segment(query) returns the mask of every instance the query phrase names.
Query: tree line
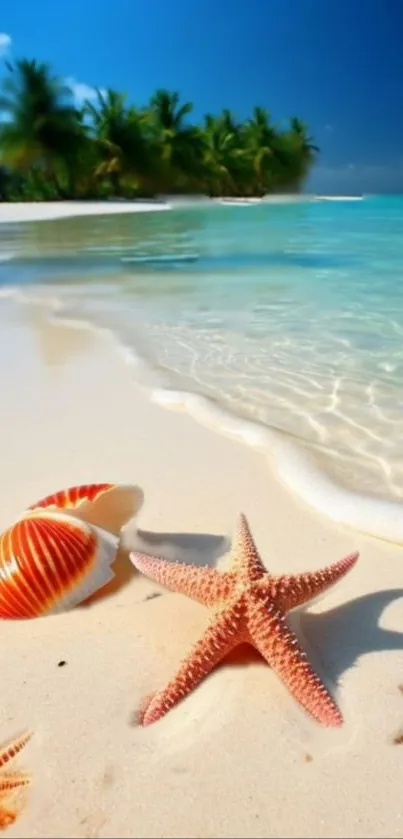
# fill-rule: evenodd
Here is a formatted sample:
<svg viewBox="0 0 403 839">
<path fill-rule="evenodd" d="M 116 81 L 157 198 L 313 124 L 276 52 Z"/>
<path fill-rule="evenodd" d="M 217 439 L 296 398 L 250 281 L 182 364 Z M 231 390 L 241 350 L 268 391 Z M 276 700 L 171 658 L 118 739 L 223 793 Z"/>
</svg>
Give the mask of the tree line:
<svg viewBox="0 0 403 839">
<path fill-rule="evenodd" d="M 264 108 L 256 106 L 248 119 L 240 121 L 226 108 L 216 115 L 207 114 L 199 125 L 189 119 L 194 106 L 189 102 L 181 102 L 179 93 L 158 89 L 145 106 L 138 106 L 129 102 L 125 94 L 114 90 L 97 90 L 95 98 L 77 108 L 72 90 L 55 75 L 47 64 L 23 59 L 8 64 L 0 98 L 0 197 L 4 200 L 102 199 L 112 197 L 150 197 L 166 194 L 201 194 L 213 196 L 253 197 L 275 192 L 294 192 L 300 189 L 316 158 L 318 151 L 304 123 L 294 116 L 286 127 L 275 126 Z"/>
</svg>

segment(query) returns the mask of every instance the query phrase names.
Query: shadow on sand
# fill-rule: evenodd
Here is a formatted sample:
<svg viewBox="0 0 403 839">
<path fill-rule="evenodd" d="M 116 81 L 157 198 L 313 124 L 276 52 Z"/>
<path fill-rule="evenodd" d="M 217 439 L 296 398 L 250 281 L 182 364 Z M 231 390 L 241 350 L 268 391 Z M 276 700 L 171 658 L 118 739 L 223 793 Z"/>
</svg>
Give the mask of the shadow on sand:
<svg viewBox="0 0 403 839">
<path fill-rule="evenodd" d="M 289 614 L 289 623 L 297 634 L 313 665 L 325 682 L 330 682 L 329 687 L 332 693 L 332 684 L 337 684 L 342 674 L 357 663 L 361 656 L 376 651 L 403 650 L 403 632 L 381 627 L 380 622 L 384 609 L 395 600 L 403 597 L 403 588 L 394 588 L 361 596 L 328 611 L 316 614 L 301 610 Z M 125 549 L 121 548 L 114 566 L 116 577 L 96 597 L 104 597 L 110 595 L 129 582 L 137 573 L 128 556 L 128 551 L 132 550 L 157 555 L 171 561 L 178 561 L 190 564 L 214 566 L 219 558 L 230 549 L 230 538 L 221 535 L 186 533 L 158 533 L 138 529 L 125 540 Z M 246 644 L 242 644 L 225 658 L 225 664 L 247 665 L 260 660 L 263 666 L 267 666 L 258 652 Z"/>
<path fill-rule="evenodd" d="M 395 600 L 403 597 L 403 588 L 395 588 L 364 595 L 321 614 L 304 613 L 299 615 L 301 631 L 311 649 L 318 652 L 320 659 L 326 663 L 326 672 L 333 681 L 337 682 L 343 672 L 355 665 L 361 656 L 377 651 L 403 650 L 403 632 L 381 627 L 380 622 L 384 609 Z"/>
<path fill-rule="evenodd" d="M 175 561 L 202 566 L 214 566 L 219 558 L 229 550 L 230 544 L 230 538 L 220 535 L 177 532 L 155 532 L 138 529 L 125 532 L 121 547 L 118 552 L 113 568 L 115 575 L 111 581 L 80 606 L 86 607 L 104 598 L 112 595 L 131 582 L 134 577 L 139 575 L 129 558 L 129 552 L 134 551 L 152 554 L 170 561 Z"/>
<path fill-rule="evenodd" d="M 314 667 L 325 681 L 337 683 L 342 673 L 354 665 L 362 655 L 376 651 L 403 650 L 403 631 L 381 628 L 380 621 L 383 611 L 392 601 L 403 597 L 403 588 L 396 588 L 364 595 L 330 610 L 319 613 L 297 610 L 289 615 L 289 622 L 306 649 Z M 143 491 L 138 487 L 116 487 L 111 491 L 106 492 L 95 501 L 81 507 L 79 515 L 87 521 L 121 534 L 121 545 L 113 566 L 115 577 L 81 606 L 87 606 L 114 593 L 131 582 L 138 573 L 129 559 L 129 551 L 155 555 L 170 561 L 177 561 L 187 564 L 214 566 L 219 558 L 229 550 L 231 541 L 228 536 L 209 534 L 174 532 L 154 532 L 136 528 L 136 516 L 143 502 Z M 239 663 L 256 660 L 256 653 L 243 646 L 232 653 L 228 659 Z M 149 590 L 142 599 L 151 599 Z"/>
<path fill-rule="evenodd" d="M 334 689 L 343 673 L 355 665 L 363 655 L 378 651 L 403 650 L 403 632 L 381 628 L 380 622 L 384 609 L 395 600 L 403 597 L 403 587 L 364 595 L 323 613 L 315 614 L 303 611 L 297 611 L 288 615 L 289 622 L 307 653 L 312 665 L 333 694 Z M 261 662 L 262 666 L 268 666 L 256 650 L 243 643 L 225 658 L 225 664 L 244 665 Z M 397 688 L 403 680 L 397 672 L 396 677 Z"/>
</svg>

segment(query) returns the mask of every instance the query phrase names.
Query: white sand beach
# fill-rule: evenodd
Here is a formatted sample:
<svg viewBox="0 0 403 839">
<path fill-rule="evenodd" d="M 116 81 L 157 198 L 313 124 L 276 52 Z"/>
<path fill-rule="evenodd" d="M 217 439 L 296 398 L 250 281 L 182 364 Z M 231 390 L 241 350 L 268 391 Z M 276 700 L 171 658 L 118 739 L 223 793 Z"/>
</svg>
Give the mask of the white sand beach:
<svg viewBox="0 0 403 839">
<path fill-rule="evenodd" d="M 248 205 L 253 206 L 261 202 L 278 204 L 315 200 L 314 196 L 302 195 L 269 195 L 262 199 L 258 198 L 242 199 L 214 199 L 201 195 L 186 196 L 174 195 L 169 195 L 149 200 L 142 199 L 90 200 L 20 202 L 0 202 L 0 223 L 9 223 L 43 221 L 85 216 L 112 215 L 148 212 L 166 211 L 176 207 L 183 207 L 191 205 L 213 205 L 219 203 L 243 206 Z"/>
<path fill-rule="evenodd" d="M 152 200 L 148 201 L 138 200 L 123 200 L 91 201 L 32 202 L 0 202 L 0 223 L 8 223 L 41 221 L 83 216 L 112 215 L 118 214 L 170 210 L 170 204 L 162 200 Z"/>
<path fill-rule="evenodd" d="M 403 834 L 402 775 L 403 745 L 394 742 L 403 730 L 403 549 L 334 525 L 294 498 L 275 476 L 264 456 L 199 424 L 185 413 L 170 411 L 151 402 L 146 390 L 137 383 L 109 336 L 47 320 L 45 314 L 6 298 L 0 301 L 0 377 L 3 403 L 0 415 L 0 437 L 3 489 L 0 526 L 4 530 L 26 506 L 51 492 L 75 484 L 104 481 L 140 484 L 146 496 L 131 543 L 172 559 L 225 566 L 221 558 L 240 511 L 246 514 L 267 568 L 280 573 L 319 569 L 356 549 L 361 552 L 357 566 L 323 599 L 290 620 L 337 699 L 346 720 L 342 728 L 326 729 L 309 719 L 258 655 L 221 666 L 186 699 L 156 724 L 144 729 L 132 723 L 143 695 L 164 685 L 207 624 L 207 610 L 184 596 L 170 593 L 139 575 L 128 562 L 122 564 L 120 582 L 88 606 L 54 617 L 2 623 L 2 700 L 0 704 L 0 736 L 3 742 L 30 727 L 35 734 L 18 761 L 33 776 L 20 817 L 8 831 L 9 837 L 226 837 L 398 837 Z"/>
</svg>

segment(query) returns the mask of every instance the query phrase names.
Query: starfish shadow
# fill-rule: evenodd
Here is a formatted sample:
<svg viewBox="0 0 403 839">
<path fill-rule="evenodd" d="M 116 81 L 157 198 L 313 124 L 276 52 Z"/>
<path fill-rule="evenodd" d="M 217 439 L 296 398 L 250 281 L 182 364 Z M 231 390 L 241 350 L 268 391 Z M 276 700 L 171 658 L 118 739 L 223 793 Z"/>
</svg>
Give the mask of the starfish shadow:
<svg viewBox="0 0 403 839">
<path fill-rule="evenodd" d="M 403 632 L 381 627 L 379 623 L 383 611 L 390 603 L 399 598 L 403 598 L 403 588 L 396 588 L 364 595 L 320 614 L 301 612 L 298 615 L 300 630 L 296 627 L 298 634 L 304 638 L 314 653 L 318 653 L 320 660 L 326 663 L 326 672 L 329 678 L 336 683 L 345 671 L 356 664 L 361 656 L 376 651 L 403 650 Z M 291 623 L 295 620 L 296 615 L 291 615 Z"/>
<path fill-rule="evenodd" d="M 336 684 L 342 674 L 356 663 L 362 655 L 376 651 L 395 650 L 403 650 L 403 632 L 385 629 L 379 626 L 379 621 L 383 611 L 394 599 L 403 598 L 403 588 L 372 593 L 358 598 L 322 614 L 315 614 L 300 610 L 288 614 L 288 621 L 297 635 L 315 669 L 324 681 L 332 692 L 332 685 Z M 264 666 L 268 666 L 258 651 L 249 645 L 243 643 L 226 656 L 222 663 L 226 665 L 246 666 L 260 662 Z"/>
<path fill-rule="evenodd" d="M 114 578 L 101 589 L 79 606 L 87 607 L 98 601 L 114 594 L 122 588 L 129 584 L 138 573 L 129 559 L 129 551 L 136 551 L 154 555 L 170 561 L 178 561 L 189 564 L 214 567 L 218 559 L 227 552 L 230 546 L 230 540 L 227 536 L 206 533 L 164 532 L 157 532 L 134 528 L 124 528 L 122 535 L 122 543 L 113 566 Z"/>
<path fill-rule="evenodd" d="M 178 532 L 155 532 L 138 529 L 129 550 L 149 552 L 156 554 L 164 559 L 202 566 L 205 565 L 214 567 L 218 559 L 229 550 L 231 542 L 230 538 L 222 535 Z"/>
</svg>

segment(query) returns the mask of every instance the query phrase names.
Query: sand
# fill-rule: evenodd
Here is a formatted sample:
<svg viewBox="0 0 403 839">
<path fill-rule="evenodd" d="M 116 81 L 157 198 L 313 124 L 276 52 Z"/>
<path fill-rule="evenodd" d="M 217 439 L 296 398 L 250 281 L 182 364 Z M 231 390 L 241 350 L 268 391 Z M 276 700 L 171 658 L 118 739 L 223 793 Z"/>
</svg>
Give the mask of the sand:
<svg viewBox="0 0 403 839">
<path fill-rule="evenodd" d="M 246 204 L 253 205 L 262 201 L 266 203 L 292 203 L 301 201 L 312 200 L 309 196 L 291 195 L 270 195 L 262 199 L 235 199 L 231 200 L 211 199 L 207 196 L 197 195 L 167 195 L 159 198 L 147 200 L 143 199 L 128 200 L 124 199 L 91 201 L 87 200 L 83 201 L 35 202 L 0 202 L 0 223 L 14 223 L 51 220 L 72 217 L 122 214 L 144 212 L 166 211 L 175 208 L 194 206 L 213 206 L 217 203 L 224 203 L 242 206 Z"/>
<path fill-rule="evenodd" d="M 316 569 L 356 549 L 362 553 L 355 569 L 322 600 L 292 620 L 314 663 L 335 691 L 346 722 L 340 729 L 323 729 L 305 715 L 265 663 L 252 654 L 246 661 L 221 667 L 160 722 L 143 730 L 132 722 L 143 695 L 164 684 L 206 625 L 207 610 L 183 596 L 169 593 L 125 565 L 121 587 L 93 604 L 59 616 L 2 624 L 0 735 L 3 742 L 30 727 L 35 734 L 18 761 L 33 777 L 19 820 L 8 830 L 9 837 L 282 837 L 378 837 L 403 835 L 402 746 L 393 742 L 403 727 L 403 554 L 400 548 L 334 525 L 296 500 L 277 478 L 262 454 L 200 425 L 184 412 L 170 411 L 151 402 L 146 388 L 135 383 L 133 369 L 125 364 L 111 338 L 83 329 L 49 323 L 42 312 L 4 298 L 0 303 L 0 380 L 3 399 L 0 415 L 0 438 L 3 486 L 0 526 L 4 529 L 24 507 L 47 493 L 73 484 L 101 481 L 140 484 L 146 497 L 131 544 L 148 546 L 169 558 L 224 565 L 223 553 L 240 510 L 246 514 L 267 567 L 278 573 Z"/>
<path fill-rule="evenodd" d="M 169 202 L 154 200 L 147 201 L 139 200 L 114 200 L 110 201 L 72 201 L 50 202 L 0 202 L 0 223 L 6 223 L 27 222 L 58 219 L 71 217 L 105 215 L 170 210 Z"/>
</svg>

